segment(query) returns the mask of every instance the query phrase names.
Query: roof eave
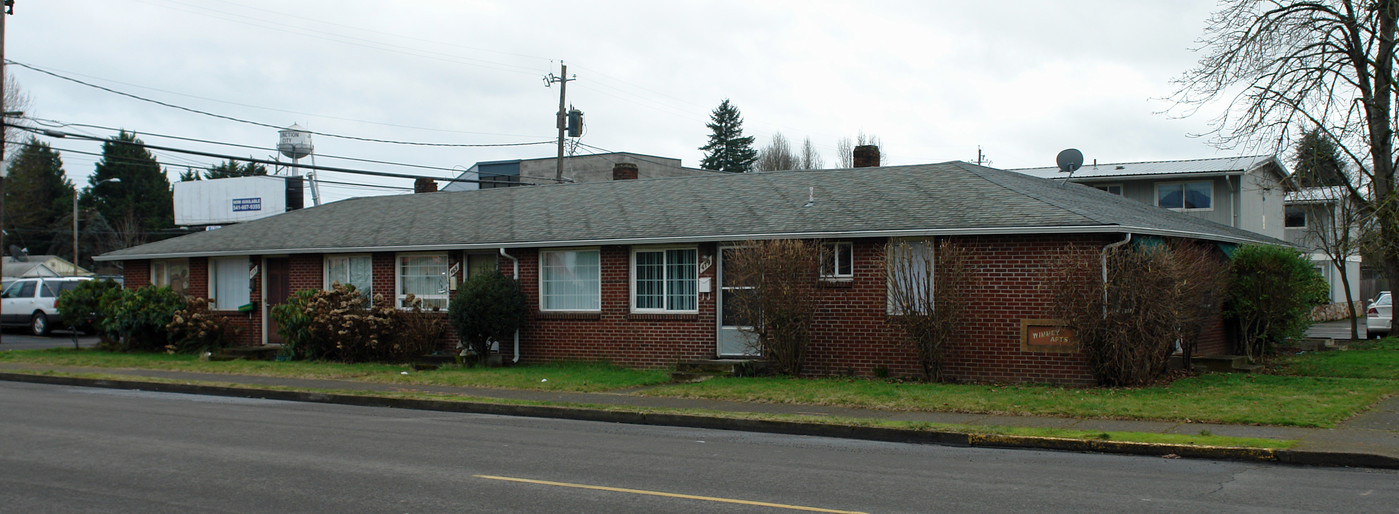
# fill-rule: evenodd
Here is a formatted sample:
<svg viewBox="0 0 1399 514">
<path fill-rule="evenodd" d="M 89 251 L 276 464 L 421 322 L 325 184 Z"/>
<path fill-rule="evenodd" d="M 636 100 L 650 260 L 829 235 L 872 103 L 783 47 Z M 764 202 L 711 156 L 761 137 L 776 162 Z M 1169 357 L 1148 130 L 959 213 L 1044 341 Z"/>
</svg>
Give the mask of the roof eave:
<svg viewBox="0 0 1399 514">
<path fill-rule="evenodd" d="M 1266 238 L 1251 238 L 1201 232 L 1117 225 L 1087 225 L 1089 226 L 916 229 L 866 231 L 835 231 L 784 233 L 720 234 L 715 235 L 533 241 L 358 247 L 269 248 L 262 249 L 203 252 L 147 253 L 96 256 L 93 260 L 106 262 L 111 261 L 255 255 L 282 255 L 328 253 L 419 252 L 523 248 L 571 247 L 614 245 L 642 245 L 780 239 L 821 239 L 899 237 L 1023 235 L 1030 234 L 1074 234 L 1129 233 L 1170 237 L 1183 237 L 1233 243 L 1267 243 Z"/>
</svg>

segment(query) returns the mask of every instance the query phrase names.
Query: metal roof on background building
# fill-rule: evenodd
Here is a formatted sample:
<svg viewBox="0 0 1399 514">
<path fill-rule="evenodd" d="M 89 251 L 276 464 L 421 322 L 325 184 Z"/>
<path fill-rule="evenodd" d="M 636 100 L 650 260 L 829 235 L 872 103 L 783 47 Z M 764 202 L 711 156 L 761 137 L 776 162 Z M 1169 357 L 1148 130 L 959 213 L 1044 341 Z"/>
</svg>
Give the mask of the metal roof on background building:
<svg viewBox="0 0 1399 514">
<path fill-rule="evenodd" d="M 268 254 L 429 251 L 486 248 L 678 243 L 788 238 L 832 238 L 1012 234 L 1125 233 L 1195 238 L 1229 243 L 1274 242 L 1271 238 L 1109 194 L 1081 184 L 1052 181 L 960 161 L 926 165 L 693 176 L 356 198 L 103 254 L 97 260 Z"/>
<path fill-rule="evenodd" d="M 1288 173 L 1282 163 L 1273 155 L 1255 155 L 1234 157 L 1186 160 L 1155 161 L 1120 163 L 1085 163 L 1083 167 L 1073 173 L 1072 178 L 1076 180 L 1081 179 L 1164 176 L 1198 174 L 1222 175 L 1235 174 L 1244 174 L 1273 163 L 1282 177 Z M 1047 167 L 1007 169 L 1015 172 L 1047 179 L 1064 179 L 1070 176 L 1051 166 Z"/>
</svg>

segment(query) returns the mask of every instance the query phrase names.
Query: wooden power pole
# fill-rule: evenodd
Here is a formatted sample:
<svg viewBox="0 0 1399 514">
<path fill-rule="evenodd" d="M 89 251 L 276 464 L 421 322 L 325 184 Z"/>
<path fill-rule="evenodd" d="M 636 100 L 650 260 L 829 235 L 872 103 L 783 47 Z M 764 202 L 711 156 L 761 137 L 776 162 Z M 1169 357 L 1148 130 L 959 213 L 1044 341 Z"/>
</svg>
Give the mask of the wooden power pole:
<svg viewBox="0 0 1399 514">
<path fill-rule="evenodd" d="M 563 183 L 563 176 L 564 141 L 567 127 L 566 96 L 566 85 L 568 81 L 576 80 L 576 78 L 569 78 L 566 72 L 566 66 L 561 60 L 560 64 L 561 68 L 560 76 L 555 76 L 551 73 L 545 77 L 546 88 L 555 83 L 560 83 L 560 91 L 559 104 L 556 121 L 558 133 L 557 148 L 556 177 L 556 183 Z"/>
</svg>

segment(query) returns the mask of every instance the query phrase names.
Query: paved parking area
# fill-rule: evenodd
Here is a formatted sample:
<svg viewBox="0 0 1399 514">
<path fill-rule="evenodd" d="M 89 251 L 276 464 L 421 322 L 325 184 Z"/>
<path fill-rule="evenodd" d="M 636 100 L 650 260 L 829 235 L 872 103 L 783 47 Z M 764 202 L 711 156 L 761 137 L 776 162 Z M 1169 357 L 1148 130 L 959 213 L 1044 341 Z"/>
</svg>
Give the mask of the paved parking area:
<svg viewBox="0 0 1399 514">
<path fill-rule="evenodd" d="M 48 337 L 37 337 L 16 329 L 12 331 L 8 330 L 0 335 L 0 351 L 44 349 L 59 347 L 72 347 L 73 343 L 72 334 L 66 331 L 55 330 Z M 78 343 L 81 347 L 88 348 L 95 346 L 99 340 L 96 336 L 78 336 Z"/>
<path fill-rule="evenodd" d="M 1315 324 L 1305 333 L 1309 337 L 1330 338 L 1340 340 L 1347 340 L 1352 339 L 1351 334 L 1351 326 L 1349 320 L 1342 320 Z M 1358 328 L 1361 339 L 1367 338 L 1366 327 L 1366 323 L 1364 318 L 1358 318 Z"/>
</svg>

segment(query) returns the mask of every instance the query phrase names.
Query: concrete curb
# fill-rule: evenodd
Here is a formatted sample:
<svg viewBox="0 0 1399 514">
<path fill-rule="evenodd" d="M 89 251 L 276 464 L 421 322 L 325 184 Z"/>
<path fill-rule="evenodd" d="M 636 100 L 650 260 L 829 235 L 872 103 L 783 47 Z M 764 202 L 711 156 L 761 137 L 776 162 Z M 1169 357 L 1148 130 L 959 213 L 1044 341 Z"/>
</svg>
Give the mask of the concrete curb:
<svg viewBox="0 0 1399 514">
<path fill-rule="evenodd" d="M 742 431 L 794 435 L 805 435 L 863 440 L 968 447 L 1032 449 L 1251 462 L 1270 462 L 1297 465 L 1399 469 L 1399 459 L 1371 454 L 1181 445 L 1046 437 L 965 433 L 783 421 L 738 419 L 688 414 L 644 413 L 564 406 L 518 405 L 484 402 L 405 399 L 373 396 L 290 391 L 244 386 L 221 386 L 55 376 L 0 372 L 0 380 L 18 382 L 264 399 L 287 401 L 464 413 L 468 413 Z"/>
</svg>

